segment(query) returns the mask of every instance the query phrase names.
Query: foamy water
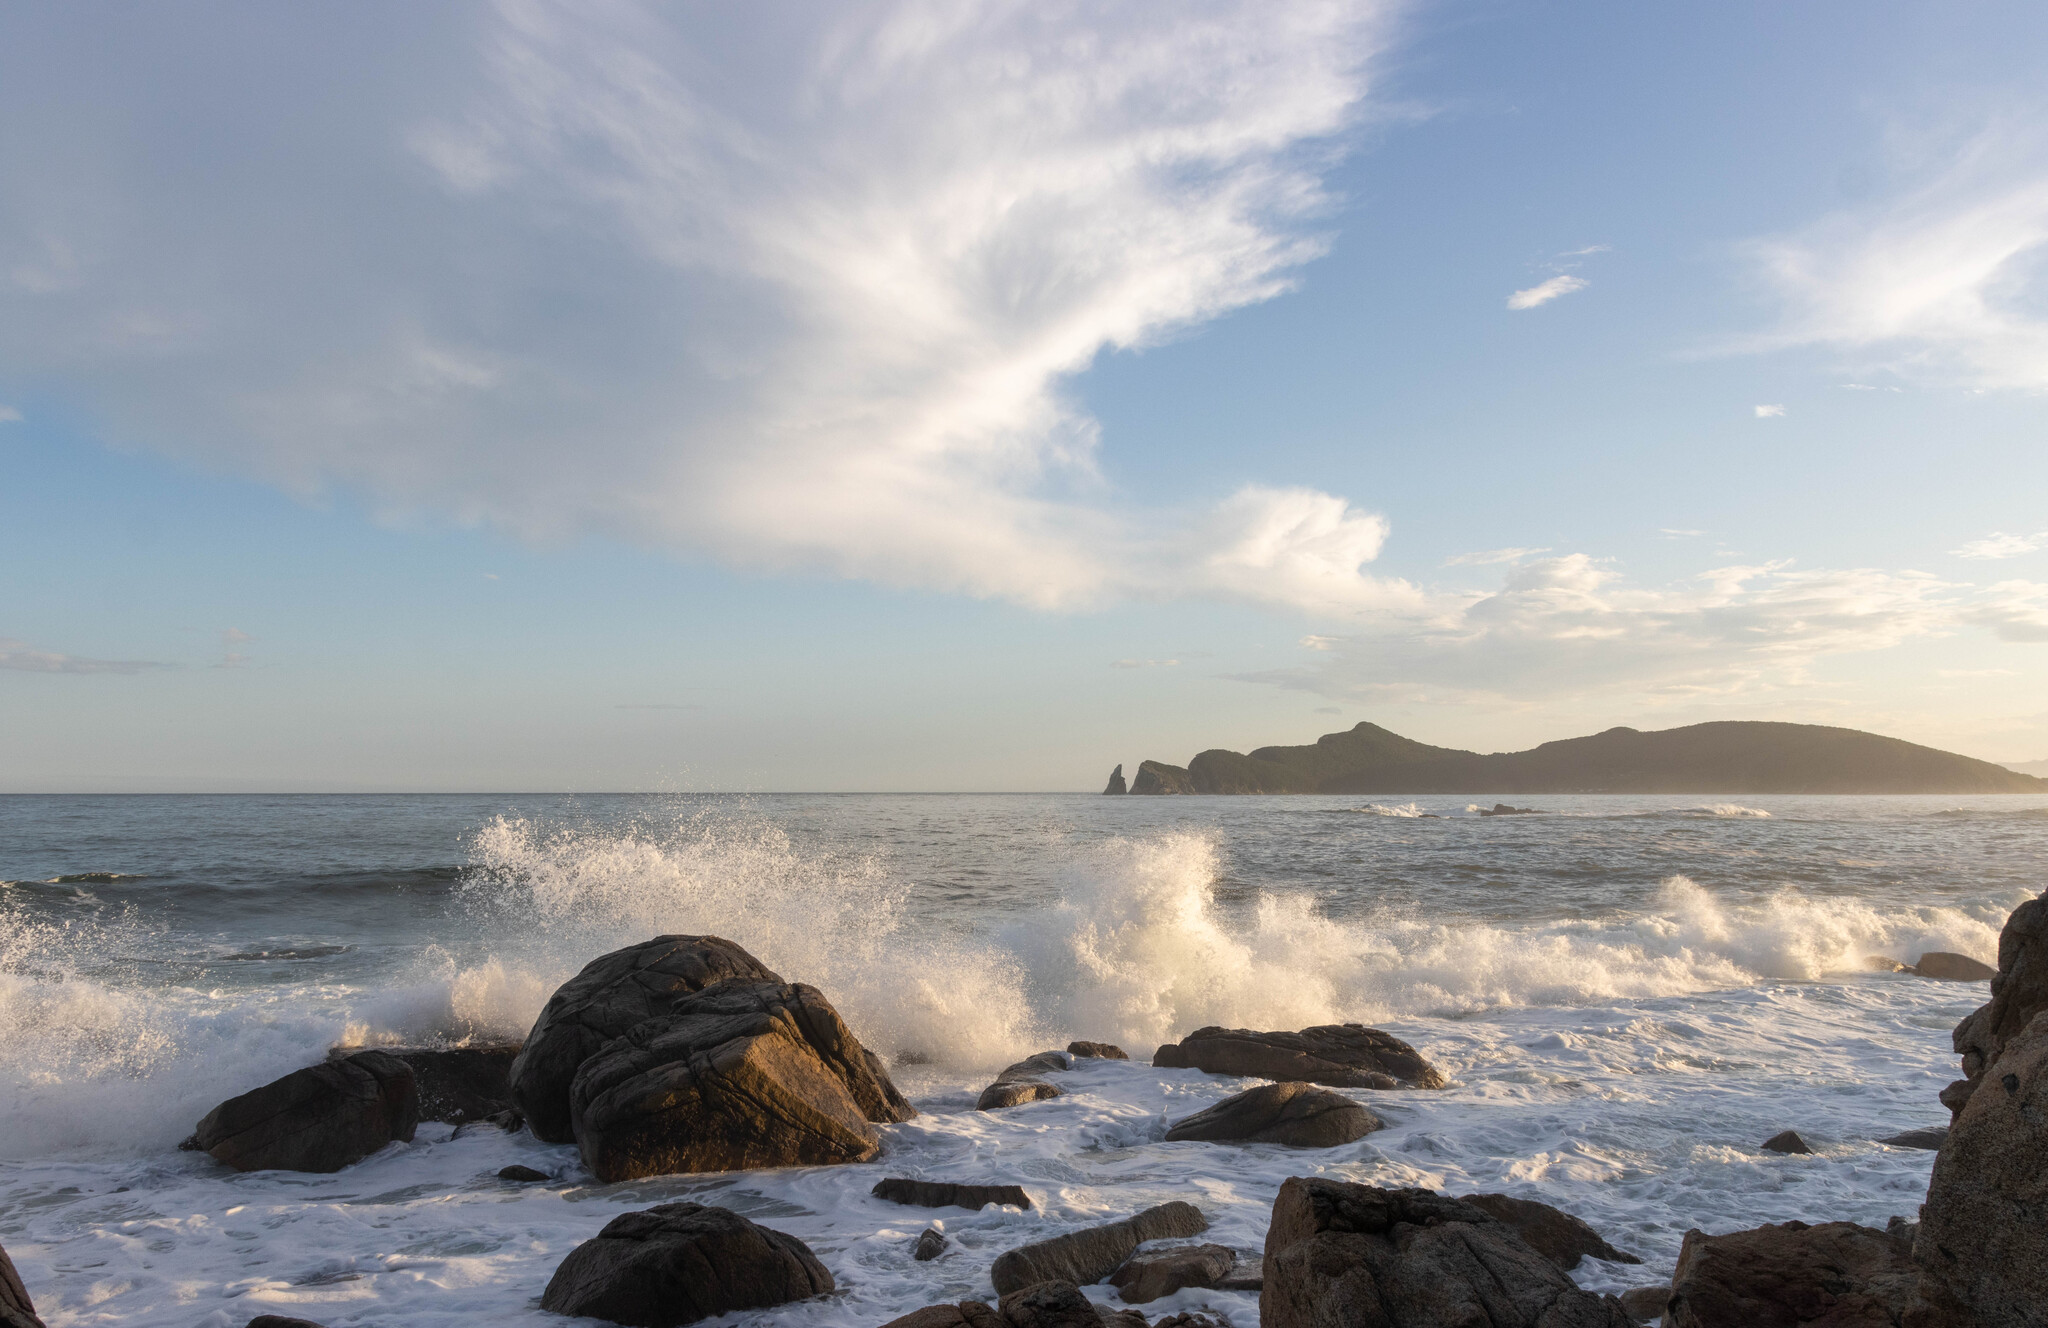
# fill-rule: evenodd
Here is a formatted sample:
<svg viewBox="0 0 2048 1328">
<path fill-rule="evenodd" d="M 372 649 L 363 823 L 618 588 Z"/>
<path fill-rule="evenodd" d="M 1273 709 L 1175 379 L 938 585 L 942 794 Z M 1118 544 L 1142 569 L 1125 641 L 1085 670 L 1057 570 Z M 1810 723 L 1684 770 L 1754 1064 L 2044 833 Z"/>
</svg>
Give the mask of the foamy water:
<svg viewBox="0 0 2048 1328">
<path fill-rule="evenodd" d="M 1651 1262 L 1645 1269 L 1583 1265 L 1585 1285 L 1620 1289 L 1666 1276 L 1684 1229 L 1912 1213 L 1933 1158 L 1871 1141 L 1946 1118 L 1933 1095 L 1955 1072 L 1946 1032 L 1984 990 L 1869 971 L 1866 958 L 1951 950 L 1991 959 L 2005 913 L 2044 884 L 2048 823 L 2039 799 L 1775 799 L 1753 806 L 1680 799 L 1548 798 L 1543 816 L 1478 818 L 1464 799 L 1406 799 L 1367 810 L 1340 799 L 904 798 L 712 799 L 8 799 L 0 812 L 0 1234 L 50 1323 L 238 1324 L 276 1309 L 339 1325 L 529 1316 L 559 1257 L 620 1210 L 687 1194 L 726 1204 L 811 1241 L 842 1285 L 839 1297 L 757 1317 L 784 1323 L 872 1324 L 934 1300 L 986 1294 L 989 1262 L 1012 1244 L 1179 1196 L 1210 1213 L 1213 1239 L 1256 1250 L 1277 1183 L 1291 1173 L 1522 1193 L 1570 1208 Z M 922 1109 L 873 1165 L 597 1186 L 566 1147 L 438 1125 L 335 1177 L 234 1174 L 173 1146 L 216 1101 L 319 1058 L 336 1042 L 463 1042 L 521 1036 L 552 989 L 597 953 L 662 932 L 713 932 L 738 940 L 785 976 L 822 987 Z M 1445 1093 L 1359 1093 L 1391 1128 L 1335 1151 L 1162 1143 L 1165 1124 L 1246 1085 L 1142 1064 L 1153 1046 L 1207 1023 L 1282 1029 L 1353 1018 L 1386 1027 L 1422 1047 L 1454 1080 Z M 908 1245 L 931 1215 L 867 1197 L 883 1174 L 1025 1184 L 1038 1210 L 939 1213 L 956 1249 L 931 1265 L 911 1262 Z M 970 1110 L 990 1069 L 1077 1036 L 1119 1042 L 1139 1060 L 1077 1069 L 1062 1098 L 992 1115 Z M 1154 1311 L 1209 1305 L 1248 1325 L 1252 1298 L 1190 1291 Z M 1764 1155 L 1755 1144 L 1789 1126 L 1820 1147 L 1813 1159 Z M 492 1175 L 513 1160 L 551 1172 L 556 1184 L 516 1188 Z"/>
</svg>

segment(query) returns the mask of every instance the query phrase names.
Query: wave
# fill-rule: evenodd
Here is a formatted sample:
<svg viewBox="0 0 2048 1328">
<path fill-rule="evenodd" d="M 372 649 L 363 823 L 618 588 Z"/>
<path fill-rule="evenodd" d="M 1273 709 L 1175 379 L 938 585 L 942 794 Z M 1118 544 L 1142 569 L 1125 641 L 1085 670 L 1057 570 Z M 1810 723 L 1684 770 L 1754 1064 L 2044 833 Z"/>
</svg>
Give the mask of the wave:
<svg viewBox="0 0 2048 1328">
<path fill-rule="evenodd" d="M 1358 813 L 1406 819 L 1441 819 L 1434 814 L 1423 811 L 1417 803 L 1411 802 L 1405 804 L 1391 805 L 1372 803 L 1352 810 Z"/>
</svg>

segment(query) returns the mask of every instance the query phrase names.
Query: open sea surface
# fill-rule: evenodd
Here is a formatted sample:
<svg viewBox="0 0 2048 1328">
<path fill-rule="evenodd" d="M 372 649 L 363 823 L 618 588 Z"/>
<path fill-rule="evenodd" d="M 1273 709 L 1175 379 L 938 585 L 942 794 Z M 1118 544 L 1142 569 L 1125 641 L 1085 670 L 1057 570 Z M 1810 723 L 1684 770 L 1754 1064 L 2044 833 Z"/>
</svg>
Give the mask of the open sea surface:
<svg viewBox="0 0 2048 1328">
<path fill-rule="evenodd" d="M 1083 795 L 490 796 L 0 797 L 0 1235 L 48 1323 L 238 1327 L 260 1312 L 395 1328 L 549 1322 L 537 1299 L 562 1256 L 620 1212 L 683 1197 L 727 1206 L 808 1241 L 839 1281 L 836 1296 L 745 1317 L 751 1322 L 866 1328 L 928 1303 L 989 1295 L 989 1263 L 1007 1247 L 1181 1197 L 1210 1215 L 1209 1240 L 1258 1251 L 1279 1181 L 1302 1174 L 1539 1198 L 1578 1214 L 1646 1265 L 1581 1264 L 1581 1285 L 1611 1291 L 1667 1279 L 1685 1230 L 1916 1214 L 1934 1156 L 1873 1140 L 1947 1119 L 1934 1094 L 1958 1074 L 1948 1032 L 1987 988 L 1871 971 L 1866 958 L 1955 950 L 1992 962 L 2007 912 L 2048 885 L 2048 797 L 1517 797 L 1546 816 L 1477 817 L 1495 798 L 1111 798 Z M 716 932 L 829 996 L 924 1114 L 883 1130 L 885 1153 L 869 1165 L 595 1183 L 569 1146 L 439 1123 L 338 1175 L 238 1174 L 175 1146 L 212 1105 L 350 1044 L 456 1044 L 521 1038 L 553 988 L 601 952 L 664 932 Z M 1167 1124 L 1249 1084 L 1145 1063 L 1154 1046 L 1207 1024 L 1283 1030 L 1351 1019 L 1416 1043 L 1453 1081 L 1445 1092 L 1354 1092 L 1389 1128 L 1331 1151 L 1160 1141 Z M 1132 1062 L 1090 1062 L 1058 1079 L 1068 1095 L 995 1114 L 971 1109 L 993 1070 L 1076 1037 L 1120 1043 Z M 882 1175 L 1024 1184 L 1034 1209 L 904 1209 L 867 1194 Z M 1149 1316 L 1202 1307 L 1253 1328 L 1254 1295 L 1190 1290 L 1144 1307 Z M 913 1262 L 912 1240 L 936 1216 L 953 1243 L 936 1262 Z M 1815 1156 L 1773 1156 L 1757 1144 L 1790 1127 L 1817 1147 Z M 516 1161 L 555 1178 L 521 1187 L 493 1174 Z"/>
</svg>

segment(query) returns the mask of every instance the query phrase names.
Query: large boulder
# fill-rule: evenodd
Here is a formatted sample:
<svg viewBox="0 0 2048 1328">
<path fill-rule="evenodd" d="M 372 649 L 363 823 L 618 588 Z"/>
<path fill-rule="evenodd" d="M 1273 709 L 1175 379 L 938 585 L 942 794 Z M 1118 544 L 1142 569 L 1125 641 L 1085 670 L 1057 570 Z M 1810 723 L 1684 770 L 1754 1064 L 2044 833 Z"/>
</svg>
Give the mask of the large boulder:
<svg viewBox="0 0 2048 1328">
<path fill-rule="evenodd" d="M 977 1099 L 976 1108 L 983 1111 L 1006 1109 L 1026 1102 L 1062 1096 L 1063 1090 L 1040 1076 L 1046 1073 L 1071 1069 L 1073 1056 L 1069 1053 L 1045 1050 L 1006 1067 Z"/>
<path fill-rule="evenodd" d="M 2020 1033 L 2048 1004 L 2048 895 L 2021 904 L 2009 917 L 2000 935 L 1997 972 L 1990 982 L 1991 1000 L 1958 1023 L 1952 1034 L 1952 1046 L 1961 1059 L 1965 1078 L 1948 1086 L 1939 1096 L 1958 1119 L 1965 1103 L 1983 1079 L 1985 1071 L 1997 1060 L 2007 1041 Z"/>
<path fill-rule="evenodd" d="M 936 1182 L 902 1178 L 886 1178 L 873 1186 L 872 1195 L 891 1202 L 930 1208 L 953 1206 L 975 1211 L 990 1204 L 1031 1209 L 1032 1201 L 1019 1185 L 974 1185 L 950 1182 Z"/>
<path fill-rule="evenodd" d="M 881 1328 L 1007 1328 L 1007 1321 L 992 1307 L 982 1301 L 965 1301 L 957 1303 L 943 1303 L 924 1307 L 887 1322 Z"/>
<path fill-rule="evenodd" d="M 1260 1319 L 1262 1328 L 1436 1328 L 1455 1324 L 1480 1328 L 1632 1328 L 1618 1299 L 1586 1292 L 1514 1230 L 1473 1205 L 1426 1190 L 1377 1188 L 1354 1183 L 1296 1177 L 1285 1180 L 1275 1201 L 1265 1247 Z"/>
<path fill-rule="evenodd" d="M 1117 1045 L 1089 1040 L 1076 1040 L 1070 1042 L 1066 1050 L 1069 1055 L 1081 1058 L 1108 1059 L 1123 1061 L 1129 1059 L 1127 1053 Z"/>
<path fill-rule="evenodd" d="M 1014 1248 L 997 1257 L 991 1269 L 991 1279 L 998 1294 L 1006 1294 L 1050 1280 L 1086 1284 L 1100 1281 L 1128 1259 L 1142 1243 L 1152 1240 L 1191 1237 L 1207 1230 L 1208 1222 L 1193 1204 L 1173 1200 L 1121 1220 Z"/>
<path fill-rule="evenodd" d="M 1997 1328 L 2048 1325 L 2048 1011 L 2043 1011 L 2020 1032 L 2008 1038 L 1946 1136 L 1937 1156 L 1913 1249 L 1920 1267 L 1919 1303 L 1909 1323 L 1930 1328 L 1969 1325 Z"/>
<path fill-rule="evenodd" d="M 1211 1073 L 1354 1088 L 1444 1087 L 1445 1077 L 1410 1045 L 1388 1033 L 1356 1024 L 1316 1026 L 1296 1032 L 1260 1032 L 1211 1026 L 1196 1030 L 1177 1044 L 1162 1045 L 1154 1054 L 1153 1065 L 1167 1068 L 1195 1068 Z"/>
<path fill-rule="evenodd" d="M 767 1308 L 835 1291 L 835 1279 L 800 1239 L 756 1224 L 730 1210 L 691 1203 L 671 1203 L 614 1217 L 594 1238 L 576 1247 L 561 1262 L 542 1295 L 541 1308 L 561 1314 L 601 1319 L 638 1328 L 667 1328 L 734 1311 Z"/>
<path fill-rule="evenodd" d="M 1135 1254 L 1109 1277 L 1110 1284 L 1116 1287 L 1122 1300 L 1130 1304 L 1148 1303 L 1188 1287 L 1217 1288 L 1231 1273 L 1238 1262 L 1235 1250 L 1215 1243 L 1165 1249 L 1154 1253 Z"/>
<path fill-rule="evenodd" d="M 1995 969 L 1972 957 L 1952 952 L 1931 952 L 1921 956 L 1908 971 L 1925 978 L 1953 981 L 1985 981 L 1997 975 Z"/>
<path fill-rule="evenodd" d="M 1613 1247 L 1588 1224 L 1573 1215 L 1543 1203 L 1502 1194 L 1474 1194 L 1460 1198 L 1514 1228 L 1529 1245 L 1567 1271 L 1576 1268 L 1585 1256 L 1616 1263 L 1641 1264 L 1641 1258 Z"/>
<path fill-rule="evenodd" d="M 1266 1142 L 1302 1147 L 1331 1147 L 1351 1142 L 1385 1126 L 1383 1121 L 1365 1108 L 1338 1093 L 1297 1081 L 1262 1085 L 1230 1097 L 1172 1124 L 1164 1136 L 1166 1141 Z"/>
<path fill-rule="evenodd" d="M 382 1051 L 370 1050 L 302 1069 L 218 1105 L 201 1120 L 187 1146 L 208 1152 L 217 1160 L 240 1171 L 271 1169 L 323 1173 L 338 1171 L 395 1141 L 411 1141 L 420 1116 L 415 1076 L 410 1066 Z"/>
<path fill-rule="evenodd" d="M 572 1142 L 574 1135 L 569 1101 L 571 1084 L 581 1065 L 607 1043 L 646 1020 L 668 1014 L 679 1000 L 731 979 L 778 982 L 782 979 L 736 943 L 714 936 L 666 935 L 599 956 L 555 992 L 540 1014 L 509 1071 L 511 1096 L 537 1137 L 553 1143 Z"/>
<path fill-rule="evenodd" d="M 643 1021 L 587 1059 L 571 1083 L 571 1127 L 586 1164 L 606 1182 L 658 1174 L 866 1161 L 880 1149 L 872 1122 L 901 1120 L 915 1114 L 818 989 L 806 985 L 731 979 L 675 1001 L 668 1015 Z"/>
<path fill-rule="evenodd" d="M 1106 1316 L 1070 1280 L 1049 1280 L 1003 1293 L 998 1303 L 998 1311 L 1008 1328 L 1105 1328 Z"/>
<path fill-rule="evenodd" d="M 0 1246 L 0 1328 L 45 1328 L 34 1309 L 32 1301 L 16 1269 L 4 1248 Z"/>
<path fill-rule="evenodd" d="M 1684 1238 L 1662 1322 L 1671 1328 L 1894 1328 L 1907 1305 L 1916 1279 L 1910 1247 L 1885 1232 L 1847 1222 L 1812 1225 L 1796 1221 L 1714 1236 L 1693 1229 Z"/>
</svg>

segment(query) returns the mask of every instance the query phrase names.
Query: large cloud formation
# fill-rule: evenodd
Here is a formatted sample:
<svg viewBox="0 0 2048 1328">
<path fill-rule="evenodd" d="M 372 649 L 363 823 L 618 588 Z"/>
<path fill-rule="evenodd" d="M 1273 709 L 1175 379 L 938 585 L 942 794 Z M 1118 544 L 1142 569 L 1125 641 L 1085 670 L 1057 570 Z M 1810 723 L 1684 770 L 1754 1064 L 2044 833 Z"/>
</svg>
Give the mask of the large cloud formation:
<svg viewBox="0 0 2048 1328">
<path fill-rule="evenodd" d="M 1104 348 L 1136 347 L 1279 292 L 1320 247 L 1321 176 L 1365 107 L 1367 64 L 1388 39 L 1392 0 L 1203 0 L 1169 7 L 1009 0 L 721 6 L 509 0 L 496 4 L 346 7 L 230 5 L 209 11 L 25 6 L 0 21 L 0 373 L 94 405 L 110 434 L 309 492 L 340 484 L 394 511 L 434 511 L 548 540 L 592 531 L 765 569 L 804 569 L 1059 607 L 1134 594 L 1209 593 L 1316 609 L 1367 606 L 1407 592 L 1360 575 L 1385 525 L 1324 494 L 1249 488 L 1195 520 L 1221 555 L 1188 557 L 1185 514 L 1130 512 L 1105 499 L 1091 467 L 1096 427 L 1060 390 Z"/>
</svg>

